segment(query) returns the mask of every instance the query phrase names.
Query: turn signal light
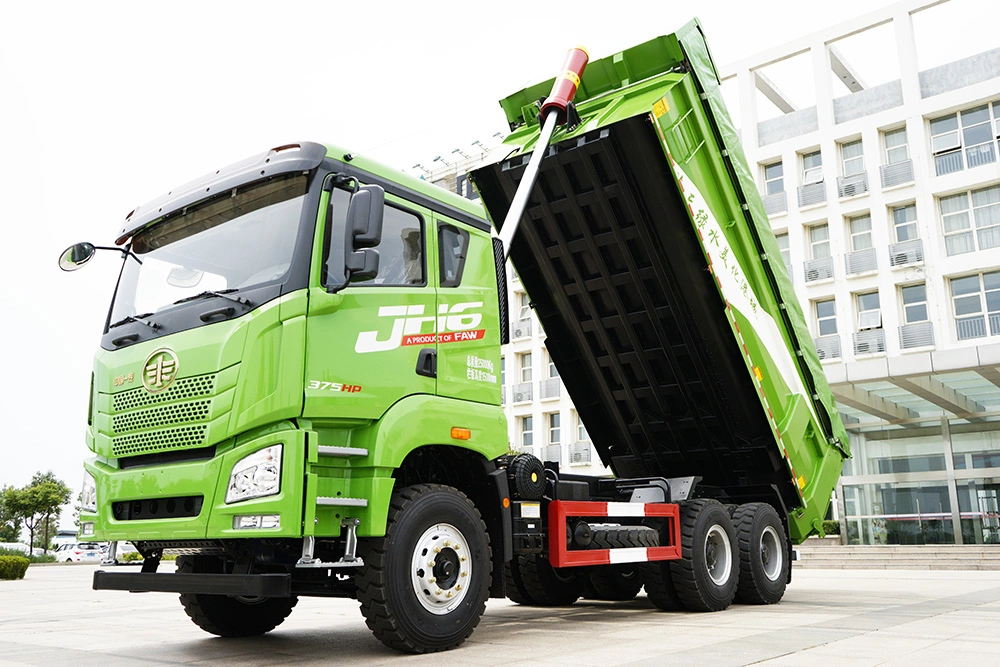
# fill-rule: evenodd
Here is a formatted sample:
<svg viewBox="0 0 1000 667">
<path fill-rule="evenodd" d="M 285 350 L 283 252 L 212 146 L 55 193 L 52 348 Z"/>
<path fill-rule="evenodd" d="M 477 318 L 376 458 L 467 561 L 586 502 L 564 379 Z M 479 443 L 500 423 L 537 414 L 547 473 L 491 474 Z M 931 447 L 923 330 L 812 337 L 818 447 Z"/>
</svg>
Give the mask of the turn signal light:
<svg viewBox="0 0 1000 667">
<path fill-rule="evenodd" d="M 471 430 L 466 428 L 453 427 L 451 430 L 451 438 L 458 440 L 469 440 L 471 437 Z"/>
</svg>

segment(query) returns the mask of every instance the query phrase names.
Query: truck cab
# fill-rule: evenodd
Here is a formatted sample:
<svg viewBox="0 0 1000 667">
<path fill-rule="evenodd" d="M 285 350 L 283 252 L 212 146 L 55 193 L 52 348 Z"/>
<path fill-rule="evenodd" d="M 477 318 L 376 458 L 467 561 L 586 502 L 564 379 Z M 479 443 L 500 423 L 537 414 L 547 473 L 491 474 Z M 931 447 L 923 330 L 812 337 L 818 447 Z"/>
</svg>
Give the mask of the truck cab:
<svg viewBox="0 0 1000 667">
<path fill-rule="evenodd" d="M 80 539 L 133 542 L 146 554 L 172 549 L 208 554 L 231 548 L 248 549 L 251 560 L 287 564 L 302 558 L 333 562 L 345 557 L 344 526 L 354 539 L 384 534 L 395 474 L 426 482 L 460 468 L 453 483 L 474 497 L 491 492 L 489 507 L 500 508 L 489 462 L 507 451 L 506 422 L 500 406 L 499 359 L 501 327 L 494 248 L 487 223 L 474 203 L 335 148 L 304 142 L 273 149 L 181 187 L 130 213 L 117 236 L 123 263 L 94 367 L 87 445 L 95 455 L 87 463 Z M 77 247 L 65 261 L 86 262 L 93 250 Z M 501 521 L 498 509 L 488 520 Z"/>
</svg>

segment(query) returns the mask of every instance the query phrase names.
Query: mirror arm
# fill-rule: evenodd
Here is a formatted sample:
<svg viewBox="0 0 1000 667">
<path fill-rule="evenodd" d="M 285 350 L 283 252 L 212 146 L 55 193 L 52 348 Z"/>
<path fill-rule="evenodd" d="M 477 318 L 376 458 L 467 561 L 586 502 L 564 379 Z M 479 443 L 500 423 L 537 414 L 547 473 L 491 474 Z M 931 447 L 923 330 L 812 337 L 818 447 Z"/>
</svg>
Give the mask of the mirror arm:
<svg viewBox="0 0 1000 667">
<path fill-rule="evenodd" d="M 121 253 L 123 258 L 130 256 L 141 265 L 143 262 L 131 251 L 130 247 L 104 246 L 94 246 L 95 250 L 106 250 L 117 251 Z"/>
</svg>

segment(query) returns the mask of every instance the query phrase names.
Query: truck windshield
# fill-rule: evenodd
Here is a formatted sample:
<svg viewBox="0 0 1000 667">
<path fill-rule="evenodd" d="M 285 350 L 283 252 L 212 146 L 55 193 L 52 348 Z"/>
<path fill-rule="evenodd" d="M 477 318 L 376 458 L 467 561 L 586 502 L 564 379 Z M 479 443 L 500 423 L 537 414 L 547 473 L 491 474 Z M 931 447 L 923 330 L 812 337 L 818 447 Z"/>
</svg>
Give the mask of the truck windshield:
<svg viewBox="0 0 1000 667">
<path fill-rule="evenodd" d="M 109 322 L 117 323 L 128 317 L 156 313 L 186 298 L 205 292 L 235 292 L 245 288 L 283 281 L 290 267 L 307 187 L 307 176 L 294 175 L 233 189 L 225 195 L 179 211 L 133 236 L 131 248 L 142 264 L 126 256 Z"/>
</svg>

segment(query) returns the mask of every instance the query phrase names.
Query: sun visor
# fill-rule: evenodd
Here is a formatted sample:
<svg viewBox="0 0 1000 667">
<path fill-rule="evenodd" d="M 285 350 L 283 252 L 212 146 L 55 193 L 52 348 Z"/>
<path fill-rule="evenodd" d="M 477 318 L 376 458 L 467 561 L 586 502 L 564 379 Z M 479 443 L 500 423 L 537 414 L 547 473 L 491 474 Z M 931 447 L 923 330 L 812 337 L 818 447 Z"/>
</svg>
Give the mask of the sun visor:
<svg viewBox="0 0 1000 667">
<path fill-rule="evenodd" d="M 134 209 L 125 219 L 115 243 L 121 245 L 138 230 L 171 212 L 209 198 L 227 190 L 281 174 L 311 170 L 317 167 L 326 156 L 327 148 L 321 144 L 309 142 L 301 142 L 276 147 L 260 154 L 233 164 L 174 189 L 162 196 Z"/>
</svg>

